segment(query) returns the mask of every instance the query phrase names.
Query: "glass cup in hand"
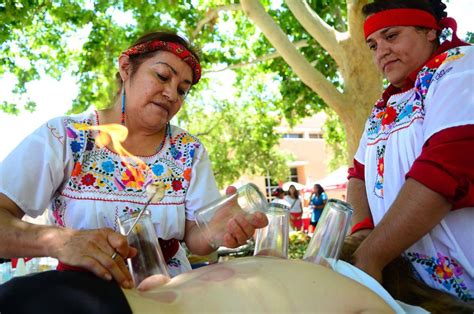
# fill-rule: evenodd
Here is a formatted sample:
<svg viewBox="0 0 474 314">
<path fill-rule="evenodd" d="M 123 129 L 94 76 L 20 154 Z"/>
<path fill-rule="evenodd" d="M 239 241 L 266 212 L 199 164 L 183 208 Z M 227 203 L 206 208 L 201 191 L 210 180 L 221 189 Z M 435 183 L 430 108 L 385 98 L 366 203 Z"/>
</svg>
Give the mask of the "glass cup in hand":
<svg viewBox="0 0 474 314">
<path fill-rule="evenodd" d="M 327 202 L 323 210 L 321 217 L 318 222 L 317 226 L 305 253 L 303 260 L 326 266 L 332 267 L 333 263 L 337 261 L 344 242 L 344 239 L 348 231 L 353 210 L 350 204 L 336 199 L 330 199 Z"/>
<path fill-rule="evenodd" d="M 238 215 L 244 215 L 250 221 L 253 213 L 260 212 L 267 212 L 268 208 L 268 202 L 256 185 L 249 183 L 237 189 L 235 193 L 226 195 L 195 211 L 195 220 L 197 225 L 207 240 L 210 246 L 215 249 L 222 245 L 224 241 L 224 236 L 227 231 L 227 225 L 230 219 Z"/>
<path fill-rule="evenodd" d="M 254 256 L 270 256 L 288 259 L 289 226 L 289 211 L 286 209 L 278 207 L 270 206 L 267 216 L 269 222 L 267 226 L 256 231 L 255 247 L 254 252 Z"/>
<path fill-rule="evenodd" d="M 133 229 L 128 235 L 127 238 L 129 245 L 137 249 L 137 255 L 134 257 L 127 260 L 129 269 L 131 273 L 135 286 L 137 286 L 147 277 L 160 274 L 169 277 L 166 263 L 164 259 L 155 229 L 153 225 L 149 211 L 145 211 Z M 137 212 L 130 215 L 129 214 L 121 216 L 118 220 L 120 231 L 124 235 L 126 235 L 139 213 Z"/>
</svg>

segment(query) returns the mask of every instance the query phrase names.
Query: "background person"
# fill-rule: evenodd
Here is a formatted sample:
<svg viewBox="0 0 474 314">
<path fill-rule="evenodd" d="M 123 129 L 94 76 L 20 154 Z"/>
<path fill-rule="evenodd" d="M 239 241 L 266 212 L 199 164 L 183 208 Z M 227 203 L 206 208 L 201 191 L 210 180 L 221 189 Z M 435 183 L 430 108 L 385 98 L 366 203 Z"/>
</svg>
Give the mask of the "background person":
<svg viewBox="0 0 474 314">
<path fill-rule="evenodd" d="M 287 195 L 285 197 L 286 201 L 290 204 L 290 226 L 295 230 L 301 230 L 302 226 L 302 219 L 303 209 L 301 199 L 299 192 L 294 185 L 290 185 Z"/>
<path fill-rule="evenodd" d="M 309 231 L 310 233 L 314 232 L 316 226 L 318 222 L 328 198 L 323 188 L 320 184 L 314 184 L 312 193 L 310 196 L 310 207 L 312 211 L 311 214 L 310 222 L 310 226 L 311 226 Z"/>
<path fill-rule="evenodd" d="M 355 265 L 381 282 L 383 268 L 401 254 L 410 262 L 418 278 L 431 287 L 451 294 L 464 301 L 472 301 L 474 297 L 474 247 L 471 242 L 474 235 L 474 169 L 473 165 L 474 147 L 474 104 L 472 93 L 474 55 L 472 49 L 456 37 L 455 20 L 446 17 L 445 6 L 440 0 L 378 0 L 363 7 L 366 18 L 364 29 L 368 47 L 372 50 L 375 63 L 390 84 L 373 108 L 366 125 L 350 174 L 347 198 L 355 210 L 353 218 L 353 237 L 365 237 L 353 257 Z M 449 26 L 453 31 L 452 40 L 439 43 L 440 31 Z"/>
<path fill-rule="evenodd" d="M 282 187 L 278 187 L 272 192 L 272 196 L 274 197 L 270 203 L 270 205 L 277 205 L 277 207 L 284 208 L 285 210 L 289 210 L 291 205 L 285 198 L 285 192 Z"/>
<path fill-rule="evenodd" d="M 170 120 L 180 109 L 192 86 L 199 81 L 201 73 L 199 59 L 186 40 L 169 31 L 146 34 L 120 55 L 118 73 L 119 91 L 110 109 L 50 120 L 25 139 L 0 165 L 0 257 L 26 257 L 49 256 L 59 259 L 61 269 L 77 266 L 88 270 L 100 277 L 109 280 L 113 278 L 125 288 L 132 287 L 131 276 L 123 260 L 137 253 L 128 244 L 126 238 L 118 233 L 117 217 L 141 210 L 148 199 L 146 189 L 149 184 L 159 182 L 164 183 L 164 199 L 150 203 L 149 208 L 158 237 L 162 239 L 161 245 L 171 276 L 191 269 L 184 250 L 177 240 L 184 240 L 191 252 L 200 255 L 207 255 L 212 249 L 196 227 L 193 214 L 196 209 L 219 197 L 207 152 L 200 141 L 184 130 L 170 124 Z M 110 146 L 100 147 L 95 142 L 99 132 L 90 128 L 108 124 L 120 124 L 128 128 L 128 136 L 122 144 L 127 151 L 141 159 L 144 164 L 140 164 L 121 155 Z M 265 215 L 256 214 L 250 224 L 242 215 L 229 220 L 224 246 L 235 247 L 246 242 L 257 226 L 264 226 L 267 222 Z M 30 224 L 20 220 L 25 214 L 34 217 L 42 214 L 47 207 L 53 226 Z M 110 258 L 116 250 L 119 254 L 119 258 Z"/>
</svg>

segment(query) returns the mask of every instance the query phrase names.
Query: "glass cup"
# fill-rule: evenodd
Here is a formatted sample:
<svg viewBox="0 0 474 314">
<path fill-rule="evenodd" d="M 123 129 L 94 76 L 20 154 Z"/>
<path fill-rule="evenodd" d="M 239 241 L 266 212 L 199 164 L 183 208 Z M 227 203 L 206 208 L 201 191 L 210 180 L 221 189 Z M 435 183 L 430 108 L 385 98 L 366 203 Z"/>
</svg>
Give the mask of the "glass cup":
<svg viewBox="0 0 474 314">
<path fill-rule="evenodd" d="M 340 200 L 330 199 L 327 202 L 323 210 L 321 217 L 318 222 L 316 229 L 313 235 L 303 258 L 303 260 L 326 266 L 332 267 L 333 263 L 337 261 L 346 235 L 349 227 L 353 209 L 349 204 Z"/>
<path fill-rule="evenodd" d="M 195 211 L 195 220 L 197 225 L 208 241 L 209 245 L 215 249 L 222 245 L 224 235 L 227 229 L 227 224 L 229 220 L 239 214 L 245 215 L 250 221 L 251 215 L 257 212 L 268 212 L 268 203 L 265 197 L 255 184 L 249 183 L 240 187 L 235 193 L 224 196 Z"/>
<path fill-rule="evenodd" d="M 265 227 L 257 230 L 256 234 L 254 256 L 270 256 L 288 259 L 289 226 L 289 211 L 279 207 L 270 206 L 267 216 L 270 223 Z"/>
<path fill-rule="evenodd" d="M 127 260 L 128 266 L 134 281 L 135 286 L 137 286 L 146 278 L 152 275 L 162 274 L 169 277 L 166 263 L 164 259 L 154 227 L 151 218 L 149 211 L 145 211 L 133 229 L 128 235 L 127 238 L 129 245 L 137 249 L 137 255 L 134 257 Z M 126 235 L 138 215 L 138 211 L 130 215 L 129 214 L 119 217 L 119 227 L 122 234 Z"/>
</svg>

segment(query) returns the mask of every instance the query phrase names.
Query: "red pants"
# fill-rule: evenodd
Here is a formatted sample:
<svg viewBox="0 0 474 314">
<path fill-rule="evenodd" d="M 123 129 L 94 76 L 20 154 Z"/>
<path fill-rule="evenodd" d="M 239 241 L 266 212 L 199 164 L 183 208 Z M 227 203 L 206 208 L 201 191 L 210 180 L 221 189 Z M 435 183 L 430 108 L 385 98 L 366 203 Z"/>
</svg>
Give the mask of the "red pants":
<svg viewBox="0 0 474 314">
<path fill-rule="evenodd" d="M 296 230 L 300 230 L 302 226 L 302 213 L 290 213 L 290 223 L 291 227 L 292 227 Z"/>
</svg>

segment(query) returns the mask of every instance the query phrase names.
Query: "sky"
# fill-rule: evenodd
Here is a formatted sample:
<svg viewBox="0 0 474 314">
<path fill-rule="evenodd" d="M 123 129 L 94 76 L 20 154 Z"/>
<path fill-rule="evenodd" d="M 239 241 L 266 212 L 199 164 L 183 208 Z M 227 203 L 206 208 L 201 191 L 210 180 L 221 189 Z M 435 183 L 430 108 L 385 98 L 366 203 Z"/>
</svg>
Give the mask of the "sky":
<svg viewBox="0 0 474 314">
<path fill-rule="evenodd" d="M 65 114 L 70 107 L 78 91 L 74 78 L 64 74 L 62 81 L 57 81 L 51 78 L 47 77 L 41 79 L 28 85 L 28 96 L 37 102 L 36 112 L 32 113 L 23 110 L 18 116 L 8 115 L 0 111 L 0 161 L 2 161 L 7 155 L 24 138 L 49 119 Z M 464 38 L 467 31 L 474 31 L 474 26 L 471 20 L 474 15 L 474 0 L 451 0 L 447 3 L 449 16 L 455 17 L 458 23 L 458 34 L 460 38 Z M 14 99 L 10 92 L 13 86 L 14 78 L 10 76 L 0 77 L 0 101 Z M 216 78 L 216 82 L 221 80 Z"/>
</svg>

